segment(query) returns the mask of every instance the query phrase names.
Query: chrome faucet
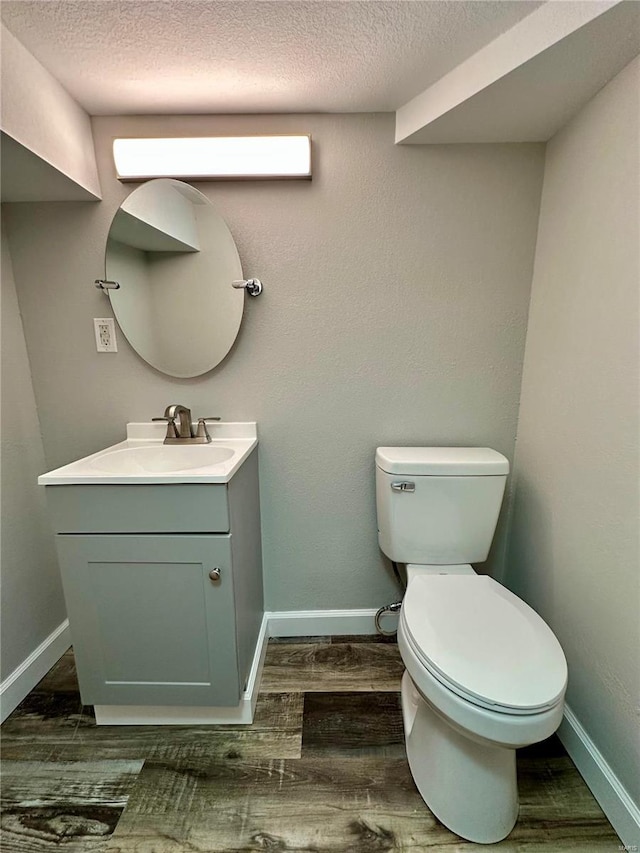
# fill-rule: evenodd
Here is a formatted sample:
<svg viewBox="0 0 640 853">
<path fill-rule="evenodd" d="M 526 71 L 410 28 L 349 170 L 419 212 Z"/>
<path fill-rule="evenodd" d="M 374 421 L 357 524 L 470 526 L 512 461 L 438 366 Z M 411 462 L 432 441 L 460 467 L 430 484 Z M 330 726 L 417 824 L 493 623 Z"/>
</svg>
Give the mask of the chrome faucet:
<svg viewBox="0 0 640 853">
<path fill-rule="evenodd" d="M 167 421 L 167 431 L 163 444 L 200 444 L 212 442 L 206 426 L 206 421 L 220 421 L 219 417 L 198 418 L 198 423 L 195 435 L 192 429 L 192 415 L 190 409 L 179 404 L 170 404 L 166 409 L 163 417 L 151 419 L 155 421 Z"/>
<path fill-rule="evenodd" d="M 177 431 L 177 439 L 189 439 L 193 438 L 191 424 L 191 410 L 179 404 L 172 404 L 166 408 L 164 416 L 169 422 L 178 420 Z"/>
</svg>

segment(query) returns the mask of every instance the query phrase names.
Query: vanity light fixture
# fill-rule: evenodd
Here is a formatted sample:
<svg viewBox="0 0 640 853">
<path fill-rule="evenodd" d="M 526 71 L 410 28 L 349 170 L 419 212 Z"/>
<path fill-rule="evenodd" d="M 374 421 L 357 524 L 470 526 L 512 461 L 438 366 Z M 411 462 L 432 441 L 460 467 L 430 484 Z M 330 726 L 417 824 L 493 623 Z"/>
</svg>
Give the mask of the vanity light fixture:
<svg viewBox="0 0 640 853">
<path fill-rule="evenodd" d="M 118 179 L 122 181 L 136 181 L 162 177 L 207 180 L 264 179 L 311 179 L 311 139 L 309 135 L 287 136 L 207 137 L 185 138 L 118 138 L 113 141 L 113 154 Z"/>
</svg>

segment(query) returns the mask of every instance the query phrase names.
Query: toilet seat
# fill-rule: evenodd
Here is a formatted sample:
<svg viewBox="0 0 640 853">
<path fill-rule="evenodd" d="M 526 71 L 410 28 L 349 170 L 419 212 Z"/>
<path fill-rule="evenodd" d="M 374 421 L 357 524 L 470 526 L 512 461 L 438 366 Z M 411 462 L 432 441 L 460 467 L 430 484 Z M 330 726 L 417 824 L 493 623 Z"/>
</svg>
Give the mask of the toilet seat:
<svg viewBox="0 0 640 853">
<path fill-rule="evenodd" d="M 564 696 L 567 678 L 566 660 L 556 637 L 539 615 L 523 601 L 489 577 L 477 575 L 434 574 L 414 577 L 409 584 L 404 598 L 401 617 L 407 638 L 421 664 L 444 686 L 469 702 L 494 711 L 509 714 L 534 714 L 554 707 Z"/>
</svg>

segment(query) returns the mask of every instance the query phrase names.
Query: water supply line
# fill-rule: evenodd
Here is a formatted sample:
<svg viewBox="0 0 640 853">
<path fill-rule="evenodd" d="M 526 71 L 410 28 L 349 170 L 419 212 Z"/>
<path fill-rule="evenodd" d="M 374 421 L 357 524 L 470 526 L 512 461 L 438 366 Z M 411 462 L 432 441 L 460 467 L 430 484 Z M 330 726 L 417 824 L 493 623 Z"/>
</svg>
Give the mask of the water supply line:
<svg viewBox="0 0 640 853">
<path fill-rule="evenodd" d="M 395 613 L 400 611 L 402 604 L 402 600 L 380 607 L 375 616 L 375 626 L 378 633 L 383 636 L 392 636 L 398 632 L 394 631 L 386 631 L 381 628 L 380 619 L 385 613 Z M 397 563 L 392 560 L 392 565 L 394 573 L 398 581 L 403 588 L 407 587 L 400 573 Z"/>
<path fill-rule="evenodd" d="M 387 605 L 385 605 L 378 610 L 375 616 L 375 624 L 378 634 L 385 636 L 392 636 L 396 634 L 396 630 L 388 631 L 383 630 L 380 624 L 380 619 L 383 614 L 388 613 L 396 613 L 401 609 L 402 601 L 398 601 Z"/>
</svg>

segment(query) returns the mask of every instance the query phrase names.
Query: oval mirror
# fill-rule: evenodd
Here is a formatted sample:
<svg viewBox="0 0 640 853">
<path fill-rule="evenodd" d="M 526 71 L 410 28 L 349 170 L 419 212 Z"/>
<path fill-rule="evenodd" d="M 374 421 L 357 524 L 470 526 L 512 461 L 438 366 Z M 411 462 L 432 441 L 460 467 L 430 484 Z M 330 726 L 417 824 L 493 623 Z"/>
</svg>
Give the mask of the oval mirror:
<svg viewBox="0 0 640 853">
<path fill-rule="evenodd" d="M 114 216 L 108 236 L 106 251 L 106 279 L 119 282 L 120 288 L 108 291 L 115 316 L 129 343 L 144 360 L 163 373 L 180 378 L 195 377 L 207 372 L 220 363 L 231 349 L 239 330 L 244 306 L 244 290 L 232 288 L 232 281 L 242 279 L 242 270 L 234 240 L 226 224 L 205 195 L 183 182 L 170 179 L 151 180 L 133 191 Z"/>
</svg>

